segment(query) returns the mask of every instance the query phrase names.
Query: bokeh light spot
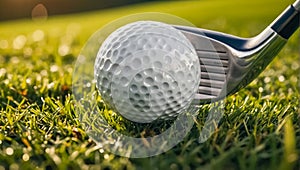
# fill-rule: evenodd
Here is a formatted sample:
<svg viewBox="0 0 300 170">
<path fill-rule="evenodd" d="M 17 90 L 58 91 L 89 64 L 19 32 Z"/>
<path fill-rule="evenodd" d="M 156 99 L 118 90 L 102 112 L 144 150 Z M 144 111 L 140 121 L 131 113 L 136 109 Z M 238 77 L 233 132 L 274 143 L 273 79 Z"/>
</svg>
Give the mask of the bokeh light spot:
<svg viewBox="0 0 300 170">
<path fill-rule="evenodd" d="M 41 30 L 38 30 L 34 31 L 32 35 L 33 41 L 40 41 L 44 39 L 44 32 Z"/>
<path fill-rule="evenodd" d="M 68 54 L 70 49 L 71 48 L 67 45 L 61 45 L 58 50 L 59 55 L 64 56 Z"/>
<path fill-rule="evenodd" d="M 13 48 L 19 50 L 17 49 L 22 49 L 24 46 L 27 40 L 27 39 L 24 35 L 20 35 L 16 37 L 13 42 Z"/>
<path fill-rule="evenodd" d="M 30 157 L 28 154 L 24 154 L 22 157 L 23 161 L 26 161 L 24 162 L 29 161 Z"/>
<path fill-rule="evenodd" d="M 8 41 L 6 40 L 0 40 L 0 47 L 1 49 L 5 49 L 8 48 Z"/>
<path fill-rule="evenodd" d="M 6 150 L 6 154 L 9 155 L 13 155 L 14 151 L 11 147 L 8 147 Z"/>
<path fill-rule="evenodd" d="M 32 10 L 31 14 L 32 18 L 32 20 L 46 20 L 48 16 L 48 12 L 46 8 L 43 4 L 37 4 Z"/>
</svg>

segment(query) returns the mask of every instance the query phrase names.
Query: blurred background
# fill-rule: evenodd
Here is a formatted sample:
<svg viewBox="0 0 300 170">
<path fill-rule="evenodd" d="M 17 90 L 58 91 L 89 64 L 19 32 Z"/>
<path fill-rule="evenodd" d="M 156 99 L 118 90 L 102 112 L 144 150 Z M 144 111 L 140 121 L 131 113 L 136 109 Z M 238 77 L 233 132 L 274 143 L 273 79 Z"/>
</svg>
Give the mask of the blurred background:
<svg viewBox="0 0 300 170">
<path fill-rule="evenodd" d="M 146 2 L 152 0 L 132 0 L 128 1 L 120 0 L 0 0 L 0 21 L 6 20 L 10 20 L 23 18 L 40 17 L 50 16 L 63 14 L 83 12 L 86 11 L 101 9 L 127 5 L 138 3 Z"/>
<path fill-rule="evenodd" d="M 149 12 L 154 12 L 165 13 L 177 16 L 190 22 L 195 26 L 224 32 L 244 37 L 252 37 L 260 32 L 278 16 L 293 0 L 284 1 L 280 0 L 265 0 L 239 1 L 241 0 L 196 0 L 192 1 L 184 0 L 165 0 L 161 1 L 149 0 L 133 0 L 129 1 L 121 0 L 0 0 L 0 54 L 24 53 L 23 49 L 32 49 L 32 45 L 38 40 L 39 44 L 44 44 L 40 47 L 49 51 L 47 52 L 54 52 L 55 55 L 63 56 L 68 55 L 77 56 L 80 50 L 90 36 L 105 25 L 119 18 L 133 14 Z M 28 52 L 28 56 L 32 56 L 32 52 Z M 35 37 L 33 41 L 31 37 Z"/>
</svg>

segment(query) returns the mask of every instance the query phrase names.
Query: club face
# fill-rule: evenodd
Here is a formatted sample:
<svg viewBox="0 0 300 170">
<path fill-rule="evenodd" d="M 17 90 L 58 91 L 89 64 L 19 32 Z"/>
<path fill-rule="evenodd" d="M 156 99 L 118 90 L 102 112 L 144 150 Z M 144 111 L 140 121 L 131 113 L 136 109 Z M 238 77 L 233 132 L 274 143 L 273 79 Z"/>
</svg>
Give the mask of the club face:
<svg viewBox="0 0 300 170">
<path fill-rule="evenodd" d="M 222 95 L 223 89 L 226 89 L 226 79 L 231 61 L 230 52 L 225 46 L 218 42 L 210 39 L 201 32 L 199 35 L 189 31 L 185 31 L 181 30 L 184 35 L 188 38 L 194 47 L 197 53 L 200 63 L 201 68 L 200 83 L 197 94 L 195 95 L 195 99 L 193 104 L 203 103 L 208 103 L 219 99 Z"/>
<path fill-rule="evenodd" d="M 286 40 L 276 34 L 275 32 L 268 28 L 256 37 L 246 39 L 233 36 L 226 34 L 201 29 L 177 26 L 174 26 L 178 29 L 190 40 L 197 52 L 201 66 L 201 77 L 198 92 L 195 96 L 194 104 L 199 104 L 215 102 L 225 97 L 238 91 L 247 85 L 260 74 L 273 59 L 282 48 L 286 42 Z"/>
</svg>

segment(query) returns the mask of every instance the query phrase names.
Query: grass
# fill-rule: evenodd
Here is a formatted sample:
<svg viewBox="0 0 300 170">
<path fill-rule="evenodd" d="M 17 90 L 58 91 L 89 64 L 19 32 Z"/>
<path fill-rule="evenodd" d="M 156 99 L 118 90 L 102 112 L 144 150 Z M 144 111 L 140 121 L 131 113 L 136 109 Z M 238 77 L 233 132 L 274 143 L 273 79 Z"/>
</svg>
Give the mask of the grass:
<svg viewBox="0 0 300 170">
<path fill-rule="evenodd" d="M 0 23 L 0 169 L 140 169 L 300 169 L 300 142 L 299 75 L 300 71 L 299 56 L 299 31 L 293 36 L 278 56 L 258 78 L 243 90 L 227 98 L 225 102 L 225 113 L 214 133 L 206 142 L 199 144 L 197 140 L 211 105 L 204 105 L 199 114 L 194 120 L 195 124 L 184 140 L 170 150 L 160 155 L 147 158 L 136 159 L 117 156 L 99 148 L 87 134 L 79 122 L 72 93 L 72 76 L 75 61 L 81 49 L 91 34 L 108 22 L 131 13 L 150 11 L 165 12 L 180 16 L 200 27 L 218 30 L 241 36 L 252 36 L 258 33 L 274 19 L 290 2 L 277 0 L 275 4 L 272 0 L 241 2 L 236 0 L 216 1 L 187 1 L 159 2 L 75 15 L 50 17 L 47 21 L 35 21 L 24 20 L 4 22 Z M 125 133 L 137 132 L 141 136 L 159 132 L 151 131 L 154 125 L 144 126 L 135 126 L 131 123 L 123 120 L 118 120 L 112 112 L 105 110 L 103 115 L 107 117 L 116 128 Z M 158 126 L 163 129 L 169 126 L 168 122 Z M 103 104 L 98 103 L 102 109 Z M 133 127 L 140 127 L 140 130 Z"/>
</svg>

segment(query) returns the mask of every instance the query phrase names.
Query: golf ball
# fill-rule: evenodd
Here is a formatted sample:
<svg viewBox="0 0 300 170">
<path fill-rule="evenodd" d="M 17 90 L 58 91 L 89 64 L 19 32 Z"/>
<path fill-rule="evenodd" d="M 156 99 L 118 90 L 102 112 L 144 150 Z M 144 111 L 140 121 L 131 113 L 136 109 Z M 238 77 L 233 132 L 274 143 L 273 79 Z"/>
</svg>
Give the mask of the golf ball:
<svg viewBox="0 0 300 170">
<path fill-rule="evenodd" d="M 200 66 L 198 57 L 194 48 L 190 42 L 181 32 L 170 25 L 164 23 L 153 21 L 138 21 L 126 25 L 119 28 L 108 36 L 102 44 L 97 55 L 94 67 L 94 74 L 96 82 L 96 86 L 101 95 L 102 99 L 115 111 L 127 119 L 140 123 L 149 123 L 157 119 L 161 119 L 165 120 L 173 118 L 184 111 L 189 107 L 198 88 L 200 79 Z"/>
</svg>

